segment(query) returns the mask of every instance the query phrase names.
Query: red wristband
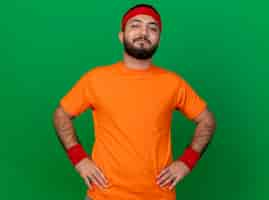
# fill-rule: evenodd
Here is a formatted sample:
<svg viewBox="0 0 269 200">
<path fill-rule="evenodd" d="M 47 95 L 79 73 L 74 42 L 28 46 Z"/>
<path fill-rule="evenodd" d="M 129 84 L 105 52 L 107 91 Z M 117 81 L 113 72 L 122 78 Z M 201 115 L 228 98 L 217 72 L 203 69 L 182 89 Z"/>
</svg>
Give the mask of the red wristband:
<svg viewBox="0 0 269 200">
<path fill-rule="evenodd" d="M 179 160 L 185 163 L 189 168 L 191 170 L 193 169 L 200 157 L 200 153 L 196 151 L 190 147 L 187 147 L 182 155 L 183 156 L 180 156 L 178 160 Z"/>
<path fill-rule="evenodd" d="M 81 145 L 82 144 L 77 144 L 73 146 L 67 150 L 67 154 L 73 165 L 75 165 L 84 158 L 88 156 L 86 152 Z"/>
</svg>

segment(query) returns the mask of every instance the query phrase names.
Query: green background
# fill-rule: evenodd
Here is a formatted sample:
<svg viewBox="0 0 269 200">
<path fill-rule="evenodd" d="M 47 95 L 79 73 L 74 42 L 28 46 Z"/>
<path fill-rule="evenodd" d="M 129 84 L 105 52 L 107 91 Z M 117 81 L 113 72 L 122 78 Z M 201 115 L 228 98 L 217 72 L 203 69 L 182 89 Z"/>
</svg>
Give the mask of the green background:
<svg viewBox="0 0 269 200">
<path fill-rule="evenodd" d="M 32 0 L 18 1 L 1 1 L 0 10 L 0 58 L 1 92 L 1 169 L 1 199 L 15 200 L 20 199 L 56 200 L 63 199 L 67 200 L 84 199 L 86 186 L 69 161 L 56 137 L 52 122 L 52 115 L 61 97 L 67 92 L 83 73 L 94 66 L 113 63 L 122 58 L 122 47 L 117 36 L 120 26 L 121 16 L 128 8 L 141 1 L 87 1 L 83 0 L 73 1 Z M 213 141 L 193 172 L 177 185 L 177 199 L 200 200 L 238 200 L 269 199 L 267 188 L 268 184 L 268 131 L 264 131 L 268 113 L 268 74 L 269 26 L 268 2 L 259 0 L 253 1 L 235 0 L 167 1 L 144 1 L 146 3 L 152 3 L 162 15 L 163 25 L 160 47 L 154 58 L 154 63 L 181 74 L 208 103 L 210 110 L 214 113 L 217 120 L 217 128 Z M 195 126 L 179 112 L 173 112 L 172 132 L 174 156 L 179 156 L 193 134 Z M 86 150 L 90 153 L 94 138 L 91 112 L 89 109 L 74 121 L 77 132 Z"/>
</svg>

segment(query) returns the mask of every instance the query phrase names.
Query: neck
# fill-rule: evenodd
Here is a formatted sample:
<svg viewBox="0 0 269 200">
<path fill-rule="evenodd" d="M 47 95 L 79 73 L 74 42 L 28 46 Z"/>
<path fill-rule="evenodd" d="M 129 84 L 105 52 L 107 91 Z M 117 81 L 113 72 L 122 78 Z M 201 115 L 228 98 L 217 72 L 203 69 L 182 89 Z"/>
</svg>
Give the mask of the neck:
<svg viewBox="0 0 269 200">
<path fill-rule="evenodd" d="M 145 69 L 149 67 L 152 63 L 152 58 L 146 59 L 137 59 L 133 57 L 132 57 L 125 52 L 124 51 L 123 60 L 124 64 L 129 68 L 134 69 Z"/>
</svg>

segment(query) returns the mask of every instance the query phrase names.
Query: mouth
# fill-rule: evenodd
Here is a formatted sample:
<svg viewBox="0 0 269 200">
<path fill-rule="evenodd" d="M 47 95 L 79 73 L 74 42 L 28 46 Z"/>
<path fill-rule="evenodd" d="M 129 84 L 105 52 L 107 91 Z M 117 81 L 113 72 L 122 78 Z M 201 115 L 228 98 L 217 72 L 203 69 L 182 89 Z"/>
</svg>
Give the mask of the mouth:
<svg viewBox="0 0 269 200">
<path fill-rule="evenodd" d="M 134 42 L 139 41 L 149 42 L 148 43 L 150 42 L 148 39 L 141 37 L 134 39 Z"/>
<path fill-rule="evenodd" d="M 146 44 L 150 45 L 150 42 L 148 40 L 140 39 L 141 40 L 136 40 L 135 43 L 137 42 L 141 44 L 143 44 L 148 43 Z"/>
</svg>

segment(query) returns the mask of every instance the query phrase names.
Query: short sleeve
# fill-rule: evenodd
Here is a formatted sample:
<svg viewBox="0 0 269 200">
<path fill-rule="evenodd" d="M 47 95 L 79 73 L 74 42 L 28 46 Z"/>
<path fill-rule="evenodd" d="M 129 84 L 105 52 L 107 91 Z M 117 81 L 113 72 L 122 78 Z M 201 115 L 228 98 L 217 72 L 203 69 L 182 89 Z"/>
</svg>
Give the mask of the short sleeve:
<svg viewBox="0 0 269 200">
<path fill-rule="evenodd" d="M 93 109 L 93 97 L 92 93 L 93 93 L 91 85 L 90 71 L 84 73 L 80 78 L 60 101 L 60 104 L 66 112 L 72 116 L 77 116 L 88 109 L 89 108 Z"/>
<path fill-rule="evenodd" d="M 187 118 L 191 120 L 198 116 L 200 113 L 206 109 L 207 105 L 206 101 L 201 97 L 197 94 L 197 93 L 183 78 L 179 77 L 178 85 L 176 93 L 176 105 L 175 109 L 181 111 Z"/>
</svg>

